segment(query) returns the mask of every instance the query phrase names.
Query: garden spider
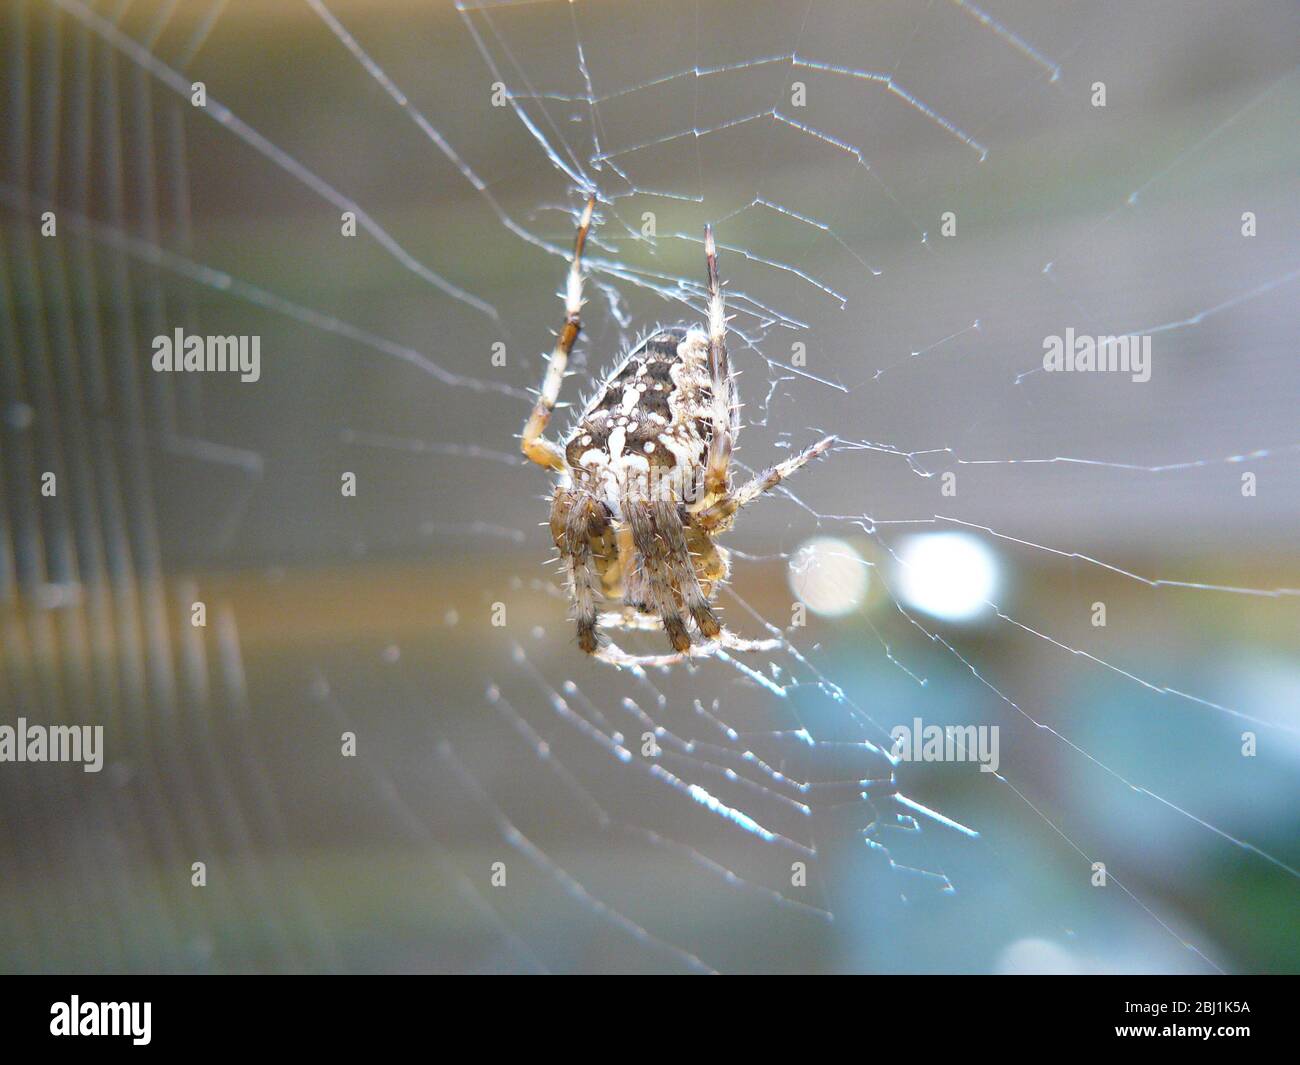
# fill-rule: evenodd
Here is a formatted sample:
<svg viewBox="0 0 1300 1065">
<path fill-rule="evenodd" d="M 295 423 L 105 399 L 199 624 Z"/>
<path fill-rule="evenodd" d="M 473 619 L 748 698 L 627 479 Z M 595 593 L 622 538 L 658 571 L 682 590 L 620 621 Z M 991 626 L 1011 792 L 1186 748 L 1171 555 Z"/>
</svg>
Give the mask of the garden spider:
<svg viewBox="0 0 1300 1065">
<path fill-rule="evenodd" d="M 566 316 L 549 361 L 540 394 L 523 428 L 521 447 L 526 458 L 560 475 L 551 502 L 550 530 L 564 567 L 582 651 L 619 666 L 669 665 L 722 650 L 773 650 L 781 640 L 745 640 L 724 629 L 711 602 L 729 572 L 729 556 L 713 539 L 731 528 L 739 510 L 830 449 L 836 438 L 828 437 L 732 490 L 730 474 L 731 453 L 740 428 L 738 395 L 726 348 L 726 320 L 712 228 L 704 228 L 708 283 L 708 329 L 681 326 L 659 329 L 641 341 L 601 383 L 562 447 L 543 435 L 558 397 L 570 353 L 581 326 L 582 288 L 581 257 L 596 202 L 590 197 L 580 219 L 564 296 Z M 665 630 L 674 652 L 664 655 L 631 655 L 599 633 L 603 627 Z M 597 598 L 622 604 L 622 609 L 597 615 Z"/>
</svg>

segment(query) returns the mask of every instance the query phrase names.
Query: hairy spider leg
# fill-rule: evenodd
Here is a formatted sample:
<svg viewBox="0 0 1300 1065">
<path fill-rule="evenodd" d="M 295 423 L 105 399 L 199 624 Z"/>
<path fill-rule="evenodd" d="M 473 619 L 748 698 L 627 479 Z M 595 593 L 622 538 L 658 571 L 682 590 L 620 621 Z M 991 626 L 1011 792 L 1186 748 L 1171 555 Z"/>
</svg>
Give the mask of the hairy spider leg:
<svg viewBox="0 0 1300 1065">
<path fill-rule="evenodd" d="M 581 270 L 581 257 L 594 211 L 595 199 L 594 194 L 588 199 L 578 226 L 565 292 L 565 319 L 549 360 L 540 393 L 523 429 L 520 447 L 526 457 L 539 465 L 557 471 L 566 469 L 564 450 L 543 435 L 557 401 L 571 350 L 581 328 L 580 312 L 583 305 L 583 282 Z"/>
</svg>

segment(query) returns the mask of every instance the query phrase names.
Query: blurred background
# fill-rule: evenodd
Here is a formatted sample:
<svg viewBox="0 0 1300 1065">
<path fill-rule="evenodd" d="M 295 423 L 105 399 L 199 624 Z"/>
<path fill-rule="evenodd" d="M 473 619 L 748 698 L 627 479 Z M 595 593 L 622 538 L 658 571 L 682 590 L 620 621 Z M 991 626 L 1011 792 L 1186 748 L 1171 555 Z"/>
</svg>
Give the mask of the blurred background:
<svg viewBox="0 0 1300 1065">
<path fill-rule="evenodd" d="M 1300 599 L 1297 316 L 1300 10 L 1288 2 L 511 2 L 308 0 L 4 0 L 4 142 L 0 200 L 0 721 L 103 725 L 105 767 L 0 763 L 0 964 L 6 971 L 726 972 L 1279 972 L 1300 966 Z M 718 229 L 746 424 L 737 460 L 753 471 L 830 432 L 841 446 L 747 512 L 726 542 L 737 554 L 723 615 L 742 636 L 783 635 L 781 651 L 666 670 L 616 671 L 579 653 L 546 528 L 548 475 L 517 458 L 517 436 L 550 350 L 574 217 L 589 187 L 599 195 L 583 329 L 564 396 L 575 403 L 646 328 L 700 318 L 704 222 Z M 918 720 L 998 729 L 998 773 L 964 762 L 891 763 L 889 730 Z M 1042 372 L 1045 336 L 1150 334 L 1152 376 Z M 259 337 L 261 377 L 152 371 L 153 337 L 186 334 Z M 632 634 L 625 647 L 659 653 L 662 636 Z"/>
</svg>

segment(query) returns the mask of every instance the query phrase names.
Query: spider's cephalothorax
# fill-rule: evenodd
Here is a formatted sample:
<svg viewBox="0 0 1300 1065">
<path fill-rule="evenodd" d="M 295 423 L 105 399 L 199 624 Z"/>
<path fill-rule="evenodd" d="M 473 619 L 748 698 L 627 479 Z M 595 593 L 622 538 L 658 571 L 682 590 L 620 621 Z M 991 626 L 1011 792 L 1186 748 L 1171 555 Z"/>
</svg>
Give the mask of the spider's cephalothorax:
<svg viewBox="0 0 1300 1065">
<path fill-rule="evenodd" d="M 542 435 L 556 403 L 569 353 L 579 331 L 582 287 L 581 256 L 595 204 L 589 200 L 580 222 L 565 295 L 566 320 L 553 351 L 540 395 L 522 431 L 522 450 L 528 458 L 560 474 L 552 501 L 550 529 L 565 569 L 582 649 L 617 664 L 664 664 L 721 647 L 745 651 L 770 648 L 780 641 L 745 641 L 722 628 L 711 601 L 728 572 L 728 555 L 712 539 L 732 526 L 737 511 L 831 447 L 831 436 L 733 490 L 730 478 L 731 451 L 739 431 L 739 404 L 725 344 L 726 321 L 711 228 L 704 232 L 709 291 L 709 326 L 658 329 L 632 350 L 598 388 L 562 448 Z M 597 618 L 605 625 L 627 628 L 664 628 L 675 653 L 664 656 L 632 656 L 598 636 Z M 598 615 L 597 601 L 621 604 L 620 610 Z"/>
</svg>

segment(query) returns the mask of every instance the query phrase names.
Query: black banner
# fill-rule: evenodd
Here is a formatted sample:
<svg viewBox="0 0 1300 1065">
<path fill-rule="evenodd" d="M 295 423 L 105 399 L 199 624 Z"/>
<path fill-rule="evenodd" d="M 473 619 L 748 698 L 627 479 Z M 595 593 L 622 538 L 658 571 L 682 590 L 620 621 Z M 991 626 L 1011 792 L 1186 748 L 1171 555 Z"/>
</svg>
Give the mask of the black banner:
<svg viewBox="0 0 1300 1065">
<path fill-rule="evenodd" d="M 727 1053 L 760 1038 L 768 1051 L 780 1046 L 813 1048 L 830 1035 L 838 1039 L 865 1017 L 843 1011 L 845 993 L 871 1005 L 860 1033 L 863 1055 L 877 1052 L 882 1039 L 893 1053 L 942 1051 L 1112 1047 L 1161 1043 L 1220 1051 L 1293 1047 L 1295 984 L 1288 978 L 1105 977 L 1101 978 L 865 977 L 837 989 L 815 979 L 748 980 L 700 987 L 661 980 L 650 998 L 607 980 L 550 994 L 501 983 L 471 985 L 466 977 L 55 977 L 10 979 L 0 1000 L 6 1048 L 42 1052 L 70 1046 L 93 1054 L 111 1045 L 129 1052 L 262 1049 L 329 1050 L 336 1053 L 427 1039 L 433 1048 L 480 1032 L 493 1042 L 500 1029 L 541 1046 L 554 1039 L 597 1053 L 627 1045 L 634 1031 L 637 1044 L 694 1045 L 708 1032 Z M 818 1001 L 824 994 L 840 1004 L 830 1011 Z M 460 994 L 474 999 L 470 1011 L 458 1004 Z"/>
</svg>

